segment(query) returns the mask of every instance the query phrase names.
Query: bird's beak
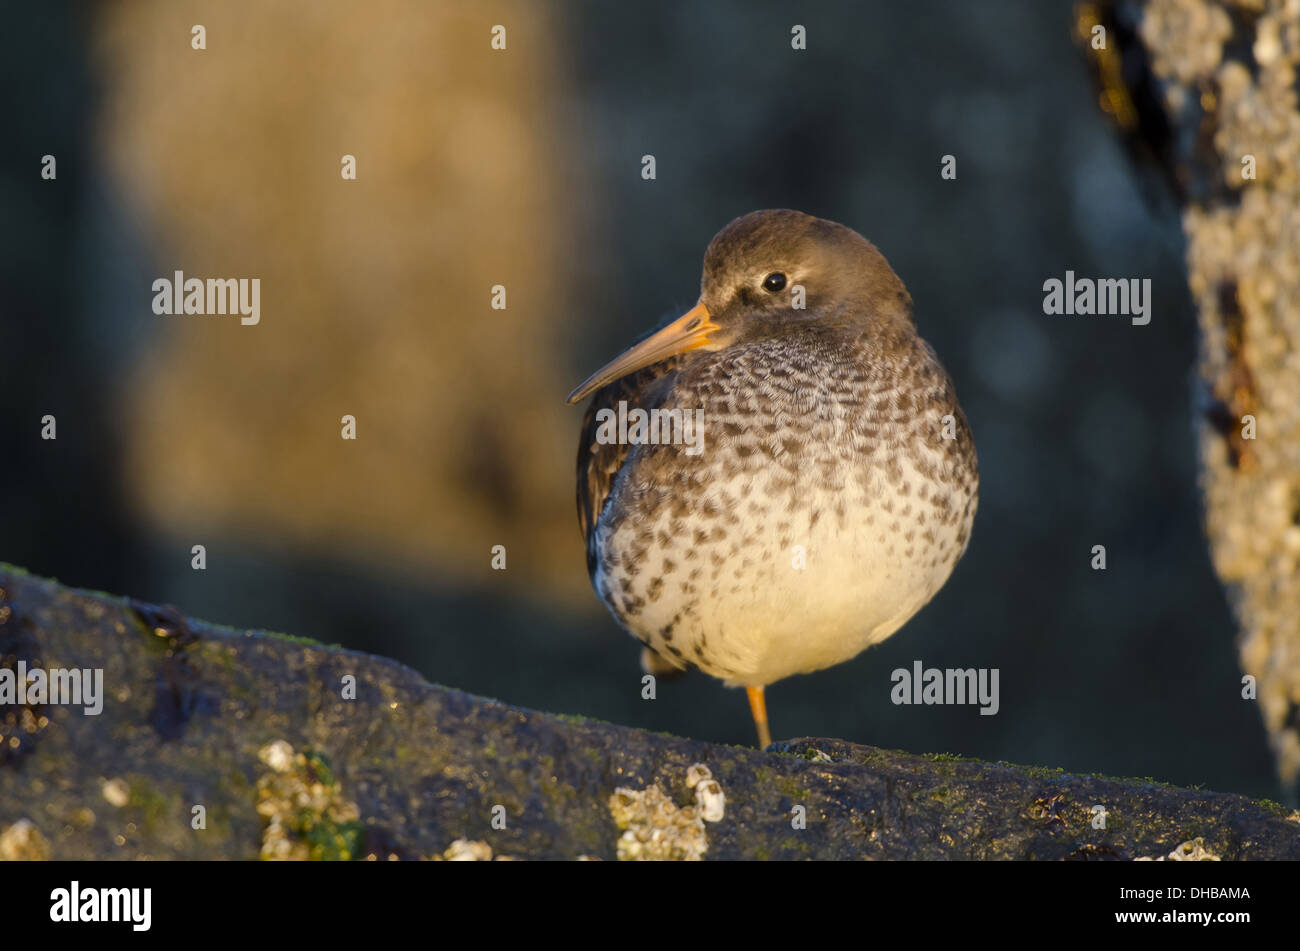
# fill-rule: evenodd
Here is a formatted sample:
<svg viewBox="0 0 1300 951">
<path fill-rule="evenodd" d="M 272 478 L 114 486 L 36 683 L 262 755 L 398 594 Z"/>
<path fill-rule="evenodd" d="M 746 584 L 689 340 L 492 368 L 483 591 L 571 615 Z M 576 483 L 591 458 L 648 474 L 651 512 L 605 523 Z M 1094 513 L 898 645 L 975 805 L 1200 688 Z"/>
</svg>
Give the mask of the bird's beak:
<svg viewBox="0 0 1300 951">
<path fill-rule="evenodd" d="M 571 404 L 581 401 L 597 389 L 640 369 L 685 352 L 711 345 L 708 335 L 721 329 L 713 322 L 705 305 L 701 302 L 684 315 L 611 361 L 596 372 L 569 394 L 567 402 Z"/>
</svg>

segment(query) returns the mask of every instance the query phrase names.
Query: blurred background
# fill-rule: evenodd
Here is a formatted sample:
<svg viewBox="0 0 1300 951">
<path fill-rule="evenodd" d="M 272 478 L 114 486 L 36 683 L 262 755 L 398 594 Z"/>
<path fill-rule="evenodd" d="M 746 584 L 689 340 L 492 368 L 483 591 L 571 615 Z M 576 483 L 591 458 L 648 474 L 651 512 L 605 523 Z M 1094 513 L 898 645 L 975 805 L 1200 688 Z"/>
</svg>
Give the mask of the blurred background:
<svg viewBox="0 0 1300 951">
<path fill-rule="evenodd" d="M 1279 793 L 1255 705 L 1242 701 L 1231 616 L 1206 554 L 1191 415 L 1195 330 L 1176 209 L 1135 172 L 1099 110 L 1066 2 L 554 4 L 446 2 L 156 3 L 54 4 L 11 8 L 0 44 L 6 146 L 0 150 L 0 499 L 0 559 L 70 584 L 171 604 L 214 623 L 295 633 L 399 659 L 434 681 L 518 705 L 738 744 L 754 742 L 744 695 L 694 673 L 640 700 L 639 646 L 616 626 L 589 588 L 572 495 L 581 410 L 563 403 L 569 389 L 646 329 L 695 303 L 704 246 L 729 219 L 760 207 L 792 207 L 848 224 L 877 244 L 912 291 L 919 327 L 952 372 L 979 447 L 983 495 L 971 545 L 947 587 L 898 635 L 841 667 L 771 687 L 768 701 L 777 738 L 812 735 L 1275 796 Z M 1155 305 L 1151 325 L 1044 317 L 1042 283 L 1071 269 L 1081 276 L 1151 278 Z M 261 278 L 261 322 L 153 315 L 151 282 L 179 270 L 188 276 Z M 1002 708 L 892 706 L 890 672 L 920 659 L 929 667 L 999 667 Z M 357 441 L 339 439 L 343 414 L 357 417 Z M 507 570 L 491 570 L 491 546 L 507 546 Z M 356 155 L 357 181 L 340 178 L 342 155 Z M 192 545 L 207 546 L 207 570 L 191 569 Z M 39 438 L 44 415 L 57 417 L 57 441 Z M 807 50 L 791 50 L 793 24 L 807 27 Z M 492 285 L 507 286 L 507 309 L 490 308 Z M 957 180 L 940 179 L 943 155 L 957 157 Z M 1108 570 L 1090 570 L 1096 544 L 1107 546 Z M 490 49 L 494 24 L 506 26 L 506 50 Z M 644 154 L 656 156 L 656 180 L 641 179 Z M 40 177 L 45 154 L 57 157 L 57 179 Z M 193 25 L 206 27 L 206 50 L 191 49 Z"/>
</svg>

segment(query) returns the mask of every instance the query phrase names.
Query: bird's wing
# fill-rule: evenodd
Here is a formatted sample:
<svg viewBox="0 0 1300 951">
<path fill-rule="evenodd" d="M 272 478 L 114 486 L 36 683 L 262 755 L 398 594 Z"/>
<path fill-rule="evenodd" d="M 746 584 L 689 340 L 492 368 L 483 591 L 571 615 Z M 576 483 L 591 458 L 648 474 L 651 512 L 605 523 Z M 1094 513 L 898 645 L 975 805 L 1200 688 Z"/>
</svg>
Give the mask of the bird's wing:
<svg viewBox="0 0 1300 951">
<path fill-rule="evenodd" d="M 601 409 L 609 409 L 617 413 L 619 401 L 626 401 L 628 410 L 639 408 L 650 410 L 661 405 L 669 387 L 661 384 L 671 382 L 663 378 L 676 372 L 680 359 L 673 357 L 608 384 L 596 392 L 585 415 L 578 451 L 577 466 L 577 504 L 579 524 L 587 546 L 588 573 L 594 572 L 596 557 L 594 542 L 596 524 L 609 498 L 616 478 L 627 458 L 631 446 L 614 442 L 598 443 L 596 415 Z"/>
</svg>

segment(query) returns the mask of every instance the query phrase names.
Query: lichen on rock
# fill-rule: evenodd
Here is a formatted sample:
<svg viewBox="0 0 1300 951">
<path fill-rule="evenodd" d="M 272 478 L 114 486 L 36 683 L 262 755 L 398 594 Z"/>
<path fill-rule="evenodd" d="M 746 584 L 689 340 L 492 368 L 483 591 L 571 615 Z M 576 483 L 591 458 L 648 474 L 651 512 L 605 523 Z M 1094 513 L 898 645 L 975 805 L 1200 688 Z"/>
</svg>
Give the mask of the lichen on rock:
<svg viewBox="0 0 1300 951">
<path fill-rule="evenodd" d="M 261 747 L 258 758 L 271 769 L 259 778 L 257 812 L 266 820 L 260 853 L 262 860 L 349 860 L 358 856 L 362 829 L 358 805 L 342 795 L 325 758 L 314 751 L 297 752 L 285 741 L 279 740 Z"/>
</svg>

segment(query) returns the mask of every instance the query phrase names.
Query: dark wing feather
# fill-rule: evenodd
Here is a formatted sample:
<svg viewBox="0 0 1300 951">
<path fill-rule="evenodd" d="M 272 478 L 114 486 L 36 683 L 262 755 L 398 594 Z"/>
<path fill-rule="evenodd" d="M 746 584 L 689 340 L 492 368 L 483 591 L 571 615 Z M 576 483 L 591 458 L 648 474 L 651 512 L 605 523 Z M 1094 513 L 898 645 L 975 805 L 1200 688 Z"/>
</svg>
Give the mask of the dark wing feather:
<svg viewBox="0 0 1300 951">
<path fill-rule="evenodd" d="M 595 527 L 611 493 L 614 482 L 628 455 L 631 446 L 617 443 L 600 444 L 596 439 L 596 415 L 599 410 L 607 408 L 617 413 L 619 401 L 626 401 L 628 409 L 639 408 L 649 410 L 660 406 L 669 387 L 655 384 L 676 371 L 681 358 L 673 357 L 608 384 L 596 392 L 586 412 L 578 449 L 577 468 L 577 504 L 579 524 L 586 542 L 588 572 L 593 575 L 596 564 L 594 540 Z"/>
</svg>

